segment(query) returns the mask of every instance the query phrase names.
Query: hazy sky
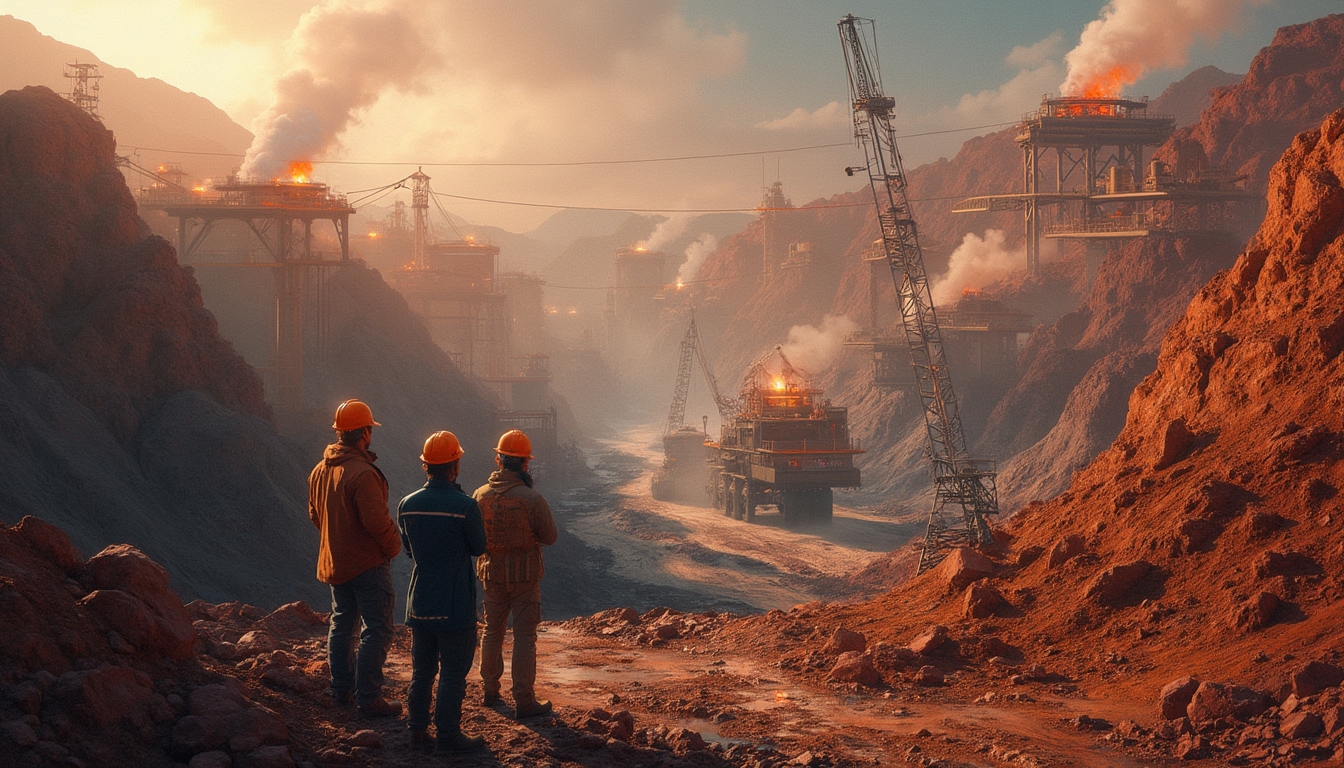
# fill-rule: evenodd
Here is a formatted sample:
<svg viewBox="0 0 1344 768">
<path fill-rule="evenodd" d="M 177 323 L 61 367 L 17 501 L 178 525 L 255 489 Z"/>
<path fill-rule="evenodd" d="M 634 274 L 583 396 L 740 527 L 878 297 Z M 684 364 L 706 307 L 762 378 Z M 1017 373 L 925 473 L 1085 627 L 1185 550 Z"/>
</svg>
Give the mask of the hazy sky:
<svg viewBox="0 0 1344 768">
<path fill-rule="evenodd" d="M 253 123 L 274 103 L 279 82 L 282 107 L 314 99 L 309 131 L 344 129 L 322 159 L 394 165 L 318 164 L 316 177 L 345 190 L 377 187 L 408 175 L 417 163 L 547 163 L 617 160 L 769 150 L 848 142 L 850 133 L 845 73 L 835 23 L 845 13 L 876 19 L 884 85 L 897 102 L 898 131 L 918 133 L 1013 121 L 1065 81 L 1065 54 L 1078 45 L 1084 27 L 1104 13 L 1101 0 L 935 0 L 836 2 L 829 0 L 527 0 L 335 0 L 320 5 L 296 0 L 0 0 L 0 11 L 33 23 L 45 34 L 92 51 L 104 61 L 206 96 L 254 132 L 275 123 L 279 155 L 290 151 L 282 140 L 306 128 L 300 119 Z M 839 148 L 740 157 L 622 165 L 425 168 L 438 192 L 501 201 L 642 209 L 750 208 L 760 201 L 762 176 L 781 179 L 796 204 L 859 186 L 842 169 L 857 160 L 856 149 Z M 1121 0 L 1135 7 L 1207 6 L 1226 11 L 1226 31 L 1196 34 L 1185 64 L 1169 62 L 1125 90 L 1128 94 L 1156 96 L 1173 80 L 1206 63 L 1241 73 L 1278 27 L 1341 11 L 1340 0 Z M 556 209 L 445 199 L 445 206 L 470 220 L 526 231 Z M 983 130 L 904 139 L 901 146 L 910 166 L 953 154 L 962 141 Z"/>
</svg>

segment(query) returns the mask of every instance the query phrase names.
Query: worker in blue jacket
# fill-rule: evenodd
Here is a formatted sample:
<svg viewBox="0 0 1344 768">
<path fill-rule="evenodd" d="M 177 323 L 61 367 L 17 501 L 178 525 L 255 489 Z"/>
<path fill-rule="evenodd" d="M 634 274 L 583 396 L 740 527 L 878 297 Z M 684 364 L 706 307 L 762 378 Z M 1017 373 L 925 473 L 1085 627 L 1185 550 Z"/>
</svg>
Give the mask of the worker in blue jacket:
<svg viewBox="0 0 1344 768">
<path fill-rule="evenodd" d="M 421 457 L 428 479 L 426 485 L 400 501 L 398 520 L 404 550 L 414 561 L 407 600 L 406 623 L 412 630 L 412 674 L 407 703 L 412 749 L 443 754 L 474 750 L 484 746 L 485 738 L 462 733 L 460 723 L 467 676 L 472 667 L 477 641 L 476 582 L 474 559 L 486 551 L 486 536 L 479 506 L 456 482 L 463 449 L 454 433 L 440 430 L 427 438 Z M 437 734 L 432 742 L 428 734 L 431 695 L 436 675 L 439 679 L 434 719 Z"/>
</svg>

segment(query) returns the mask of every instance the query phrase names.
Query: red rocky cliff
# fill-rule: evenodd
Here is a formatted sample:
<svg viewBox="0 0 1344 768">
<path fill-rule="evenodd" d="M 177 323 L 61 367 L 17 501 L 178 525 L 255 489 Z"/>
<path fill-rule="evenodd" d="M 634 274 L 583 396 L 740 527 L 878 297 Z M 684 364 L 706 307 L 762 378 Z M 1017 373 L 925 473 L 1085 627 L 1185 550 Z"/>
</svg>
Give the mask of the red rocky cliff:
<svg viewBox="0 0 1344 768">
<path fill-rule="evenodd" d="M 114 160 L 115 139 L 101 124 L 45 88 L 33 87 L 0 95 L 0 285 L 0 360 L 8 367 L 34 366 L 51 374 L 126 441 L 133 437 L 143 417 L 171 394 L 188 388 L 203 391 L 230 409 L 257 415 L 267 415 L 259 378 L 217 333 L 214 319 L 202 306 L 198 288 L 165 240 L 148 236 Z"/>
</svg>

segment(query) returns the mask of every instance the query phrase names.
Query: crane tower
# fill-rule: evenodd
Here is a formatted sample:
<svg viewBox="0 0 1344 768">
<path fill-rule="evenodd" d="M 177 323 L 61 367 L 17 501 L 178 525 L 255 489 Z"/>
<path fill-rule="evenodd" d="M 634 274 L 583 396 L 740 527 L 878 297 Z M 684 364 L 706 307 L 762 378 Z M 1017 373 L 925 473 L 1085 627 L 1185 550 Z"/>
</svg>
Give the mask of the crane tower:
<svg viewBox="0 0 1344 768">
<path fill-rule="evenodd" d="M 894 99 L 884 95 L 877 66 L 874 21 L 847 15 L 837 23 L 848 70 L 855 140 L 865 150 L 866 166 L 846 168 L 848 175 L 867 171 L 881 230 L 882 245 L 896 288 L 902 322 L 925 418 L 928 453 L 932 461 L 935 493 L 919 567 L 920 574 L 938 563 L 956 546 L 987 544 L 993 540 L 986 517 L 998 513 L 996 470 L 992 461 L 969 458 L 955 393 L 947 362 L 907 190 L 907 180 L 892 124 Z"/>
</svg>

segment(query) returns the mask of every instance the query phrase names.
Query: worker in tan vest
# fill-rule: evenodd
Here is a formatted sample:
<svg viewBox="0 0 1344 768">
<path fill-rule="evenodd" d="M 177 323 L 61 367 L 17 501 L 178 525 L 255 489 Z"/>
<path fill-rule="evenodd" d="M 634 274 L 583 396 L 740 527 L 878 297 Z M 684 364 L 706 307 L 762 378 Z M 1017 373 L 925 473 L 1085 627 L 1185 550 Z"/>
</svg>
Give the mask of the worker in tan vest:
<svg viewBox="0 0 1344 768">
<path fill-rule="evenodd" d="M 528 469 L 532 457 L 530 439 L 520 430 L 511 430 L 500 437 L 496 450 L 497 469 L 474 495 L 483 516 L 487 541 L 486 553 L 477 560 L 477 574 L 483 583 L 486 627 L 482 643 L 480 668 L 484 690 L 484 703 L 489 707 L 499 704 L 503 668 L 503 639 L 510 614 L 513 620 L 512 689 L 517 719 L 550 713 L 551 702 L 535 698 L 537 627 L 541 619 L 540 586 L 543 570 L 541 547 L 553 544 L 557 538 L 557 528 L 546 500 L 534 488 Z"/>
</svg>

